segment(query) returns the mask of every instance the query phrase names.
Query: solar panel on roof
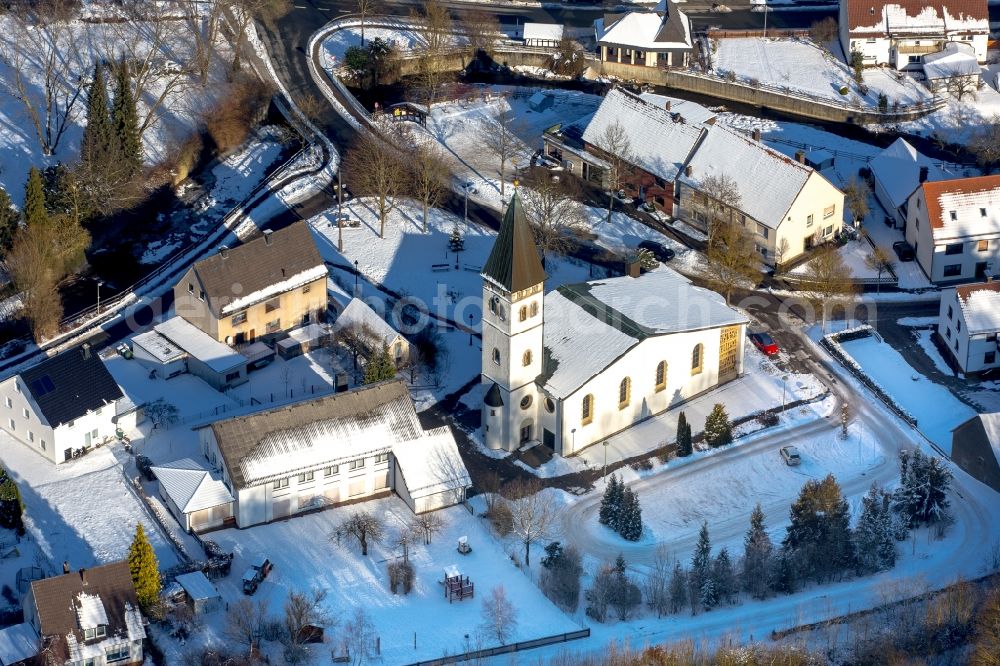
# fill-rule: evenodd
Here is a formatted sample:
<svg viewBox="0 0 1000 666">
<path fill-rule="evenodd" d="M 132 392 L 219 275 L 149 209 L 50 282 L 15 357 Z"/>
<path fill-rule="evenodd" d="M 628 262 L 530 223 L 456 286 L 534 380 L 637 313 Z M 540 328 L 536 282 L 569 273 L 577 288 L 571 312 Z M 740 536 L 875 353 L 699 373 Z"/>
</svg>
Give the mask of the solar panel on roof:
<svg viewBox="0 0 1000 666">
<path fill-rule="evenodd" d="M 31 384 L 32 391 L 38 398 L 54 390 L 55 388 L 51 379 L 47 374 L 41 377 L 32 381 Z"/>
</svg>

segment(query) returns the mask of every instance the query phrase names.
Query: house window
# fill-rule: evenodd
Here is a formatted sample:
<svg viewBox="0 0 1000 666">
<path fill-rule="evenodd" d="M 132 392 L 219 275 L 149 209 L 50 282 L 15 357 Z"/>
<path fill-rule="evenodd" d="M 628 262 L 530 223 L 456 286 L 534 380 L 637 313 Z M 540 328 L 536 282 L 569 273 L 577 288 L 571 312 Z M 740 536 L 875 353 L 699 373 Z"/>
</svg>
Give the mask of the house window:
<svg viewBox="0 0 1000 666">
<path fill-rule="evenodd" d="M 951 221 L 957 221 L 958 217 L 957 215 L 957 211 L 953 210 L 949 212 L 949 217 Z"/>
<path fill-rule="evenodd" d="M 594 398 L 592 394 L 584 395 L 582 402 L 582 417 L 581 421 L 582 425 L 586 425 L 592 422 L 593 416 L 593 408 Z"/>
<path fill-rule="evenodd" d="M 768 228 L 758 222 L 757 227 L 757 233 L 766 239 L 768 236 Z"/>
<path fill-rule="evenodd" d="M 349 470 L 352 471 L 364 468 L 365 464 L 365 458 L 360 458 L 350 461 L 349 466 Z"/>
<path fill-rule="evenodd" d="M 957 353 L 959 346 L 959 341 L 957 337 L 956 338 L 954 342 L 954 349 Z"/>
<path fill-rule="evenodd" d="M 309 293 L 311 289 L 311 283 L 306 285 L 302 287 L 302 294 Z"/>
<path fill-rule="evenodd" d="M 745 227 L 747 222 L 747 219 L 745 214 L 740 213 L 738 216 L 738 219 L 741 225 L 741 226 Z"/>
<path fill-rule="evenodd" d="M 666 388 L 667 366 L 666 361 L 661 361 L 656 365 L 655 382 L 655 387 L 656 391 L 661 391 Z"/>
<path fill-rule="evenodd" d="M 199 300 L 204 301 L 205 301 L 206 297 L 205 292 L 203 291 L 199 291 Z"/>
<path fill-rule="evenodd" d="M 265 303 L 265 313 L 269 313 L 280 309 L 280 297 L 276 297 L 266 302 Z"/>
<path fill-rule="evenodd" d="M 630 387 L 631 383 L 629 377 L 626 377 L 621 380 L 619 387 L 618 404 L 620 410 L 628 406 L 630 399 Z"/>
<path fill-rule="evenodd" d="M 704 349 L 702 344 L 698 343 L 693 348 L 692 353 L 691 374 L 693 375 L 700 374 L 703 369 L 703 353 Z"/>
<path fill-rule="evenodd" d="M 831 217 L 835 214 L 836 210 L 836 206 L 835 204 L 825 208 L 823 216 L 825 220 L 826 219 Z"/>
<path fill-rule="evenodd" d="M 989 247 L 989 240 L 980 240 L 977 244 L 977 251 L 983 252 L 988 251 Z"/>
<path fill-rule="evenodd" d="M 521 306 L 519 310 L 519 321 L 524 322 L 528 317 L 528 310 L 526 306 Z"/>
<path fill-rule="evenodd" d="M 961 264 L 952 264 L 943 266 L 943 277 L 953 277 L 961 275 Z"/>
<path fill-rule="evenodd" d="M 245 310 L 232 316 L 231 325 L 236 326 L 243 324 L 247 321 L 247 314 Z"/>
<path fill-rule="evenodd" d="M 240 377 L 240 371 L 234 371 L 236 372 L 227 373 L 225 379 L 226 383 L 236 380 Z"/>
<path fill-rule="evenodd" d="M 67 423 L 67 427 L 69 428 L 73 428 L 75 424 L 75 420 L 71 420 Z"/>
<path fill-rule="evenodd" d="M 500 352 L 498 348 L 494 348 L 492 354 L 493 361 L 496 365 L 500 365 L 501 359 Z"/>
<path fill-rule="evenodd" d="M 324 468 L 324 477 L 330 477 L 339 474 L 339 465 L 332 465 Z"/>
<path fill-rule="evenodd" d="M 991 364 L 995 363 L 996 357 L 996 351 L 988 351 L 990 352 L 985 352 L 984 357 L 984 364 Z"/>
<path fill-rule="evenodd" d="M 29 431 L 28 434 L 29 443 L 30 442 L 34 442 L 34 436 L 33 432 Z"/>
<path fill-rule="evenodd" d="M 121 661 L 128 659 L 130 655 L 129 645 L 122 645 L 109 649 L 106 653 L 106 661 L 109 663 Z"/>
<path fill-rule="evenodd" d="M 985 208 L 980 208 L 980 213 L 981 217 L 986 217 L 987 215 L 987 209 Z"/>
<path fill-rule="evenodd" d="M 520 402 L 520 406 L 522 410 L 528 409 L 531 405 L 533 401 L 532 396 L 530 394 L 523 396 Z"/>
<path fill-rule="evenodd" d="M 6 397 L 5 400 L 6 407 L 9 409 L 12 408 L 12 401 L 10 397 Z"/>
<path fill-rule="evenodd" d="M 43 451 L 47 449 L 47 446 L 45 440 L 41 440 L 40 442 L 40 446 Z"/>
<path fill-rule="evenodd" d="M 951 337 L 951 333 L 950 328 L 947 328 L 946 326 L 946 339 L 950 339 Z"/>
<path fill-rule="evenodd" d="M 302 473 L 298 475 L 298 483 L 303 483 L 312 482 L 314 479 L 314 472 L 310 471 L 311 472 Z"/>
<path fill-rule="evenodd" d="M 531 350 L 526 350 L 522 357 L 522 362 L 523 366 L 529 366 L 532 361 L 532 354 Z"/>
<path fill-rule="evenodd" d="M 84 628 L 84 640 L 92 640 L 100 638 L 104 638 L 106 635 L 106 625 L 99 625 L 98 627 L 92 628 Z"/>
<path fill-rule="evenodd" d="M 11 430 L 16 430 L 16 425 L 14 419 L 10 418 L 12 419 L 9 419 L 9 426 Z"/>
<path fill-rule="evenodd" d="M 987 334 L 985 338 L 987 342 L 996 342 L 997 340 L 997 336 L 996 332 L 991 334 Z"/>
<path fill-rule="evenodd" d="M 952 244 L 946 245 L 945 250 L 945 255 L 955 255 L 962 254 L 964 245 L 961 243 Z"/>
<path fill-rule="evenodd" d="M 266 324 L 266 333 L 272 333 L 277 332 L 280 328 L 280 319 L 276 319 L 271 321 Z"/>
<path fill-rule="evenodd" d="M 30 413 L 28 409 L 25 407 L 22 411 L 23 415 L 25 419 L 30 419 Z M 100 409 L 98 409 L 97 412 L 98 416 L 100 413 Z"/>
<path fill-rule="evenodd" d="M 187 287 L 188 293 L 193 295 L 194 293 L 194 286 L 192 283 L 188 283 Z"/>
<path fill-rule="evenodd" d="M 389 455 L 386 451 L 386 453 L 380 453 L 375 456 L 375 463 L 376 465 L 380 464 L 384 464 L 388 463 L 389 459 Z"/>
<path fill-rule="evenodd" d="M 951 305 L 948 306 L 948 311 L 947 313 L 948 319 L 953 319 L 953 309 Z"/>
<path fill-rule="evenodd" d="M 919 210 L 921 207 L 921 200 L 919 199 L 917 199 L 916 204 L 917 209 Z"/>
<path fill-rule="evenodd" d="M 281 478 L 283 479 L 278 479 L 273 482 L 273 489 L 278 490 L 287 488 L 289 484 L 289 478 Z"/>
<path fill-rule="evenodd" d="M 961 325 L 961 320 L 957 320 L 956 323 L 956 332 L 961 332 L 962 324 Z"/>
<path fill-rule="evenodd" d="M 537 301 L 533 301 L 530 305 L 530 316 L 533 317 L 538 315 L 539 310 L 539 306 Z"/>
<path fill-rule="evenodd" d="M 806 220 L 806 224 L 807 228 L 813 226 L 814 220 L 814 216 L 813 214 L 809 214 Z"/>
</svg>

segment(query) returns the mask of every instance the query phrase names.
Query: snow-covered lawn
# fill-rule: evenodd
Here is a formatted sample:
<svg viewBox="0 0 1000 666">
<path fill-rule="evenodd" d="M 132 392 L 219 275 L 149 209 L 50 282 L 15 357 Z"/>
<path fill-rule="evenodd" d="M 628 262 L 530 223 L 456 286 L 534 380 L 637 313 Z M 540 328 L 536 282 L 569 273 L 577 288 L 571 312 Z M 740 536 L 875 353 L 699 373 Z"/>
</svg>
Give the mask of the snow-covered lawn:
<svg viewBox="0 0 1000 666">
<path fill-rule="evenodd" d="M 871 245 L 863 239 L 859 238 L 858 240 L 851 241 L 837 248 L 838 252 L 854 278 L 878 278 L 877 272 L 867 265 L 866 259 L 872 251 Z M 798 275 L 807 275 L 809 271 L 809 261 L 792 268 L 791 274 Z M 885 280 L 891 276 L 885 271 L 882 276 Z"/>
<path fill-rule="evenodd" d="M 873 336 L 852 341 L 841 343 L 846 352 L 858 362 L 867 374 L 877 382 L 905 409 L 918 420 L 917 428 L 946 453 L 950 453 L 952 444 L 951 429 L 975 415 L 974 409 L 959 400 L 945 387 L 931 381 L 914 370 L 896 350 Z"/>
<path fill-rule="evenodd" d="M 493 587 L 502 585 L 520 620 L 511 640 L 520 641 L 578 630 L 579 626 L 546 599 L 532 581 L 516 568 L 481 518 L 471 516 L 464 507 L 458 506 L 438 512 L 445 526 L 428 547 L 420 543 L 410 546 L 410 560 L 416 571 L 415 587 L 409 595 L 394 595 L 389 591 L 386 570 L 387 562 L 401 556 L 401 550 L 387 539 L 385 544 L 370 546 L 369 557 L 361 557 L 359 547 L 344 536 L 339 547 L 334 534 L 338 525 L 359 507 L 342 507 L 243 530 L 227 530 L 213 533 L 211 538 L 235 553 L 231 575 L 216 583 L 225 601 L 231 604 L 246 597 L 239 586 L 239 576 L 253 555 L 264 554 L 274 563 L 274 569 L 252 599 L 267 602 L 269 613 L 277 619 L 289 592 L 320 588 L 329 592 L 324 605 L 341 623 L 327 632 L 327 644 L 315 653 L 322 663 L 329 663 L 331 643 L 338 643 L 356 607 L 364 608 L 371 618 L 381 649 L 381 664 L 403 664 L 498 644 L 497 639 L 482 634 L 481 605 Z M 366 502 L 362 507 L 385 520 L 390 536 L 408 524 L 413 515 L 401 500 L 393 498 Z M 453 565 L 475 585 L 475 598 L 448 603 L 440 583 L 445 567 Z M 206 617 L 187 644 L 225 643 L 223 610 Z M 462 556 L 455 551 L 458 537 L 467 536 L 473 552 Z M 181 646 L 171 640 L 167 645 L 169 663 L 177 663 Z"/>
</svg>

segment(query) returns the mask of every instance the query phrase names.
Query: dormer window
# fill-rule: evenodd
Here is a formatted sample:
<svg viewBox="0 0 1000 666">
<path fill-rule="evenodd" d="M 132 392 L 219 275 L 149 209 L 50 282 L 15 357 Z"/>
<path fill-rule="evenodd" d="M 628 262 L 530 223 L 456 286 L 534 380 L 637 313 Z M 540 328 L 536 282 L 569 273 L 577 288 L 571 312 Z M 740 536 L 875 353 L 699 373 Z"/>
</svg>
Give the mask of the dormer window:
<svg viewBox="0 0 1000 666">
<path fill-rule="evenodd" d="M 83 631 L 85 641 L 88 641 L 106 638 L 106 625 L 100 625 L 93 628 L 85 628 Z"/>
<path fill-rule="evenodd" d="M 953 211 L 949 211 L 950 220 L 955 221 L 957 221 L 958 217 L 957 215 L 957 211 L 951 210 Z"/>
</svg>

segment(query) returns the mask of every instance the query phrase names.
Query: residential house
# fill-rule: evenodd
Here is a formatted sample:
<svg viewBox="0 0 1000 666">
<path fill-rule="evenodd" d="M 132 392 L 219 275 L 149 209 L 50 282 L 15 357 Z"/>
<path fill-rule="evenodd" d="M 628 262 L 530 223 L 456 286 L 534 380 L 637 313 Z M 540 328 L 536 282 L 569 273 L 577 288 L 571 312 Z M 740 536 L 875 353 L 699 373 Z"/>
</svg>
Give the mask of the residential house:
<svg viewBox="0 0 1000 666">
<path fill-rule="evenodd" d="M 998 351 L 997 337 L 1000 332 L 1000 281 L 990 280 L 984 283 L 964 285 L 942 291 L 937 332 L 962 372 L 972 374 L 982 372 L 1000 367 L 1000 355 Z"/>
<path fill-rule="evenodd" d="M 198 532 L 222 526 L 233 517 L 234 498 L 217 473 L 209 470 L 199 463 L 189 458 L 179 460 L 152 467 L 152 471 L 157 480 L 159 497 L 178 521 L 185 531 Z"/>
<path fill-rule="evenodd" d="M 790 158 L 764 145 L 758 132 L 748 136 L 720 125 L 709 126 L 677 181 L 678 209 L 674 215 L 707 234 L 712 219 L 719 219 L 740 224 L 752 234 L 757 250 L 765 262 L 772 265 L 788 263 L 814 246 L 832 239 L 843 225 L 844 194 L 818 171 L 804 163 L 804 153 L 800 153 L 800 160 Z M 717 184 L 723 181 L 731 184 L 739 194 L 738 201 L 720 201 Z"/>
<path fill-rule="evenodd" d="M 516 192 L 509 203 L 493 248 L 483 268 L 482 418 L 484 440 L 489 448 L 511 451 L 535 441 L 565 457 L 741 375 L 747 317 L 726 305 L 721 295 L 693 285 L 681 275 L 664 267 L 637 277 L 618 277 L 565 286 L 545 294 L 546 276 L 520 199 Z"/>
<path fill-rule="evenodd" d="M 683 67 L 689 64 L 693 46 L 690 18 L 671 0 L 660 0 L 654 11 L 630 11 L 623 13 L 609 13 L 594 22 L 596 38 L 600 60 L 606 63 L 617 63 L 653 67 Z"/>
<path fill-rule="evenodd" d="M 953 429 L 951 458 L 954 463 L 973 477 L 1000 493 L 1000 413 L 992 412 L 977 415 Z"/>
<path fill-rule="evenodd" d="M 922 63 L 926 86 L 933 92 L 940 94 L 950 94 L 962 98 L 971 98 L 979 88 L 981 81 L 981 69 L 973 48 L 970 44 L 961 42 L 950 42 L 945 44 L 942 50 L 923 56 Z"/>
<path fill-rule="evenodd" d="M 901 228 L 905 227 L 907 215 L 907 204 L 910 196 L 922 182 L 943 180 L 952 176 L 941 169 L 928 157 L 921 153 L 903 138 L 898 138 L 889 146 L 872 159 L 869 165 L 874 182 L 873 190 L 876 198 L 892 219 L 894 226 Z"/>
<path fill-rule="evenodd" d="M 326 284 L 327 270 L 305 222 L 300 221 L 278 231 L 264 231 L 262 236 L 234 248 L 222 248 L 218 253 L 195 263 L 174 286 L 175 313 L 217 341 L 234 347 L 252 342 L 259 337 L 274 338 L 283 332 L 322 319 L 327 309 Z"/>
<path fill-rule="evenodd" d="M 95 666 L 141 664 L 144 659 L 143 644 L 146 634 L 127 560 L 33 581 L 23 603 L 25 620 L 40 636 L 39 653 L 44 654 L 45 664 L 63 664 L 67 666 Z"/>
<path fill-rule="evenodd" d="M 395 490 L 401 497 L 421 500 L 410 505 L 415 511 L 436 509 L 463 501 L 469 480 L 450 429 L 423 430 L 406 386 L 400 381 L 389 381 L 248 415 L 220 420 L 197 429 L 202 451 L 213 467 L 220 467 L 222 480 L 234 497 L 234 518 L 240 528 L 288 517 L 297 513 L 345 502 L 383 496 Z M 434 455 L 407 455 L 401 451 L 408 446 Z"/>
<path fill-rule="evenodd" d="M 558 47 L 563 37 L 564 31 L 564 26 L 560 24 L 553 24 L 526 22 L 523 26 L 523 31 L 522 36 L 525 46 L 534 47 L 544 47 L 551 48 Z"/>
<path fill-rule="evenodd" d="M 174 316 L 155 326 L 153 330 L 133 337 L 131 347 L 135 359 L 163 378 L 170 378 L 184 372 L 197 376 L 218 391 L 223 391 L 248 381 L 248 358 L 195 326 L 182 316 Z"/>
<path fill-rule="evenodd" d="M 0 382 L 0 429 L 46 458 L 56 463 L 72 460 L 75 450 L 90 448 L 111 440 L 116 433 L 118 411 L 125 401 L 121 390 L 95 351 L 86 343 L 81 346 L 60 353 Z M 131 418 L 120 423 L 124 429 L 134 426 L 137 412 L 132 412 Z"/>
<path fill-rule="evenodd" d="M 334 337 L 362 347 L 361 351 L 366 358 L 386 347 L 398 367 L 405 365 L 410 357 L 410 343 L 385 320 L 362 300 L 354 296 L 347 304 L 334 321 Z"/>
<path fill-rule="evenodd" d="M 861 52 L 865 65 L 887 65 L 898 70 L 908 69 L 919 70 L 922 66 L 924 56 L 940 51 L 950 42 L 958 42 L 970 45 L 978 62 L 985 63 L 987 58 L 987 44 L 990 32 L 987 0 L 945 0 L 931 4 L 926 0 L 840 0 L 839 41 L 849 62 L 853 51 Z"/>
<path fill-rule="evenodd" d="M 910 196 L 907 205 L 906 239 L 915 251 L 917 261 L 930 280 L 935 283 L 965 281 L 982 278 L 995 272 L 1000 268 L 1000 175 L 992 175 L 921 183 Z"/>
</svg>

